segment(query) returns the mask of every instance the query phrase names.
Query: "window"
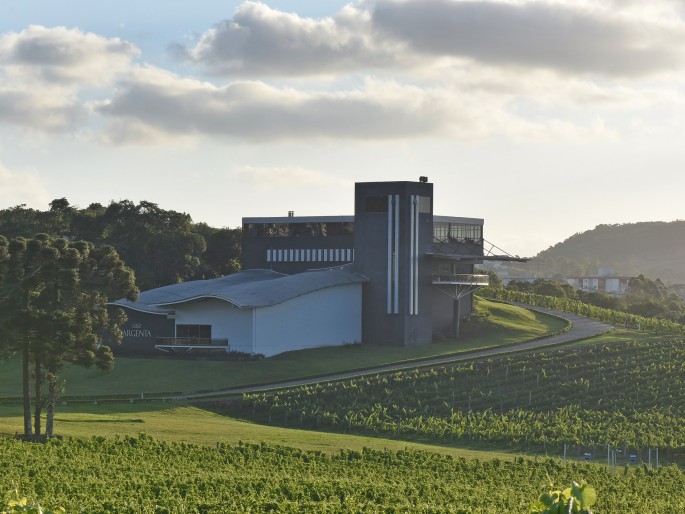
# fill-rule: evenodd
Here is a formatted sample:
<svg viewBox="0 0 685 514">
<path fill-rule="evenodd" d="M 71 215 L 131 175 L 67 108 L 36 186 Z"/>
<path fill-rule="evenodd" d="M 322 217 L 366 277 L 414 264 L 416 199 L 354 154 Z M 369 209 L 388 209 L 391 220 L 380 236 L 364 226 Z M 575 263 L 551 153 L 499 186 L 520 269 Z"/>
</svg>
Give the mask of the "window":
<svg viewBox="0 0 685 514">
<path fill-rule="evenodd" d="M 449 234 L 450 228 L 449 223 L 440 223 L 436 222 L 434 225 L 434 239 L 440 241 L 446 240 Z"/>
<path fill-rule="evenodd" d="M 450 237 L 459 240 L 478 240 L 482 239 L 482 225 L 464 224 L 455 224 L 451 226 L 450 233 Z"/>
<path fill-rule="evenodd" d="M 211 325 L 187 324 L 176 324 L 176 338 L 199 339 L 211 339 Z"/>
<path fill-rule="evenodd" d="M 350 222 L 328 222 L 327 225 L 327 236 L 346 236 L 354 234 L 354 224 Z"/>
<path fill-rule="evenodd" d="M 434 224 L 434 241 L 445 241 L 448 239 L 455 240 L 461 242 L 480 242 L 483 237 L 483 229 L 482 225 L 470 224 L 460 224 L 440 222 Z"/>
<path fill-rule="evenodd" d="M 425 196 L 419 196 L 418 199 L 418 203 L 419 213 L 424 213 L 429 214 L 431 211 L 431 197 Z"/>
</svg>

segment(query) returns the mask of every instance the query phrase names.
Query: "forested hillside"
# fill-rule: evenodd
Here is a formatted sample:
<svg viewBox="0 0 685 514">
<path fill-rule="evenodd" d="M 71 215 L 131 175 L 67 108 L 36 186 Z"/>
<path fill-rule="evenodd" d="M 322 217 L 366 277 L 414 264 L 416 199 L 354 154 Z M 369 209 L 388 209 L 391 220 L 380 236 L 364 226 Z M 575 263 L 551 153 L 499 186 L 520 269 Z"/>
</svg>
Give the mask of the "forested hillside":
<svg viewBox="0 0 685 514">
<path fill-rule="evenodd" d="M 187 280 L 215 277 L 240 270 L 240 245 L 241 229 L 214 228 L 202 223 L 194 223 L 190 215 L 160 208 L 157 204 L 142 201 L 137 204 L 129 200 L 113 201 L 107 206 L 94 203 L 85 208 L 72 207 L 66 198 L 53 200 L 46 212 L 21 206 L 0 210 L 0 234 L 10 238 L 19 236 L 28 237 L 43 233 L 72 240 L 85 240 L 100 245 L 104 244 L 113 246 L 127 265 L 135 271 L 138 288 L 142 290 Z"/>
<path fill-rule="evenodd" d="M 672 284 L 685 282 L 685 220 L 669 222 L 646 222 L 611 225 L 599 225 L 591 230 L 576 234 L 540 253 L 528 264 L 527 270 L 543 275 L 551 276 L 557 273 L 565 275 L 596 275 L 599 267 L 612 267 L 617 274 L 634 276 L 641 274 L 652 279 L 660 278 L 665 282 Z"/>
</svg>

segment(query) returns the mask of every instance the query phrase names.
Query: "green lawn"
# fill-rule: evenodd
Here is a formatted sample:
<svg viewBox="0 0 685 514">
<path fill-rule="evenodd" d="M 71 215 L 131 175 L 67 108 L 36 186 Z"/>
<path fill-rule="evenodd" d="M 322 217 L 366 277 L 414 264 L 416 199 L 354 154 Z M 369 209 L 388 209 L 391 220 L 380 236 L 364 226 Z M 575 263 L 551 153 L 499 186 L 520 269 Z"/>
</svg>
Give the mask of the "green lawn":
<svg viewBox="0 0 685 514">
<path fill-rule="evenodd" d="M 246 442 L 279 444 L 329 453 L 336 453 L 343 449 L 360 450 L 364 448 L 398 450 L 410 448 L 469 458 L 514 460 L 514 453 L 473 450 L 448 446 L 426 444 L 370 437 L 264 426 L 236 420 L 191 405 L 185 402 L 173 403 L 124 402 L 119 403 L 81 404 L 60 405 L 55 416 L 55 432 L 64 437 L 118 436 L 146 434 L 168 442 L 186 442 L 210 446 L 220 442 L 236 444 L 240 441 Z M 2 406 L 0 417 L 0 437 L 11 436 L 22 429 L 21 406 Z"/>
<path fill-rule="evenodd" d="M 459 340 L 449 340 L 412 348 L 403 348 L 369 345 L 356 345 L 290 352 L 259 361 L 247 362 L 235 362 L 204 360 L 184 360 L 164 358 L 117 358 L 115 370 L 109 373 L 93 369 L 82 369 L 74 366 L 66 367 L 61 376 L 65 384 L 64 396 L 137 395 L 155 393 L 185 393 L 216 390 L 245 385 L 271 383 L 296 378 L 324 375 L 342 371 L 368 368 L 390 363 L 458 353 L 485 348 L 512 344 L 555 333 L 565 328 L 568 324 L 564 320 L 501 303 L 478 300 L 478 311 L 488 316 L 489 330 L 467 334 Z M 17 358 L 0 363 L 0 398 L 20 396 L 20 367 Z"/>
</svg>

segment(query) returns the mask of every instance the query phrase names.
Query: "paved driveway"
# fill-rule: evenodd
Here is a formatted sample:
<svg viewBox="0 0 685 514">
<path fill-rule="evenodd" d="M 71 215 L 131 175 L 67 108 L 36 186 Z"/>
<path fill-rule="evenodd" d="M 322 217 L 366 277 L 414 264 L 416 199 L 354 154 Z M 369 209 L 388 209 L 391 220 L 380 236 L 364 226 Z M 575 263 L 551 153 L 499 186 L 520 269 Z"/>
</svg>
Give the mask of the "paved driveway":
<svg viewBox="0 0 685 514">
<path fill-rule="evenodd" d="M 273 384 L 234 388 L 208 393 L 183 395 L 172 399 L 195 399 L 208 398 L 291 387 L 301 385 L 332 381 L 367 375 L 374 375 L 378 373 L 419 367 L 432 366 L 498 355 L 513 352 L 522 351 L 584 339 L 606 333 L 614 328 L 610 325 L 584 317 L 543 308 L 529 306 L 512 302 L 508 302 L 515 305 L 535 311 L 553 315 L 566 319 L 572 323 L 572 328 L 565 332 L 554 336 L 502 347 L 496 347 L 455 355 L 439 357 L 410 362 L 386 365 L 370 369 L 352 371 L 311 378 L 300 379 Z"/>
</svg>

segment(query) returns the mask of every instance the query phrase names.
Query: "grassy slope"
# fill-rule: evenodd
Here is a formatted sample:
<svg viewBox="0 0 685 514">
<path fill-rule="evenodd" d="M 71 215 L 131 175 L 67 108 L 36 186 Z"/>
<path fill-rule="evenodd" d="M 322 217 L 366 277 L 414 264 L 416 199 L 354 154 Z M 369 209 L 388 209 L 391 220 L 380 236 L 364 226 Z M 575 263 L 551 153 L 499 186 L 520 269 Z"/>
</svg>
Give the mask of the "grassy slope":
<svg viewBox="0 0 685 514">
<path fill-rule="evenodd" d="M 488 315 L 491 326 L 486 332 L 468 334 L 456 341 L 450 340 L 412 348 L 398 348 L 369 345 L 358 345 L 291 352 L 260 361 L 248 362 L 128 358 L 117 358 L 115 370 L 110 373 L 67 366 L 61 376 L 65 381 L 67 396 L 152 393 L 157 392 L 190 392 L 215 390 L 244 385 L 267 383 L 307 376 L 315 376 L 354 369 L 360 369 L 395 362 L 463 352 L 484 348 L 512 344 L 557 332 L 566 326 L 566 321 L 509 305 L 479 300 L 478 310 Z M 17 359 L 0 363 L 0 397 L 20 396 L 20 370 Z"/>
<path fill-rule="evenodd" d="M 205 445 L 213 445 L 219 442 L 236 444 L 240 441 L 246 442 L 279 444 L 329 453 L 337 453 L 341 449 L 360 450 L 364 448 L 398 450 L 408 448 L 432 451 L 438 453 L 471 458 L 513 460 L 514 454 L 472 450 L 440 445 L 433 445 L 369 437 L 264 426 L 235 420 L 183 403 L 126 403 L 76 404 L 59 407 L 55 422 L 56 432 L 64 437 L 89 437 L 94 435 L 110 437 L 145 433 L 159 439 L 171 442 L 186 442 Z M 12 436 L 22 425 L 21 406 L 3 406 L 0 418 L 0 436 Z"/>
<path fill-rule="evenodd" d="M 119 392 L 194 390 L 213 389 L 248 383 L 264 382 L 306 375 L 313 375 L 392 362 L 461 352 L 493 346 L 510 344 L 556 332 L 567 325 L 561 320 L 504 304 L 480 301 L 478 310 L 489 317 L 491 327 L 486 334 L 471 334 L 457 341 L 447 341 L 416 348 L 396 348 L 361 346 L 295 352 L 262 361 L 245 363 L 118 358 L 116 370 L 110 374 L 70 367 L 64 372 L 69 394 L 103 394 Z M 57 406 L 56 432 L 65 436 L 87 437 L 93 435 L 110 436 L 145 433 L 164 440 L 212 444 L 217 442 L 262 441 L 336 453 L 341 448 L 360 449 L 364 447 L 380 449 L 420 448 L 436 452 L 469 457 L 512 459 L 511 454 L 414 443 L 377 438 L 270 427 L 241 422 L 181 403 L 75 403 Z M 19 374 L 16 360 L 0 364 L 0 396 L 19 394 Z M 22 426 L 20 405 L 3 405 L 0 411 L 0 435 L 11 436 Z"/>
</svg>

